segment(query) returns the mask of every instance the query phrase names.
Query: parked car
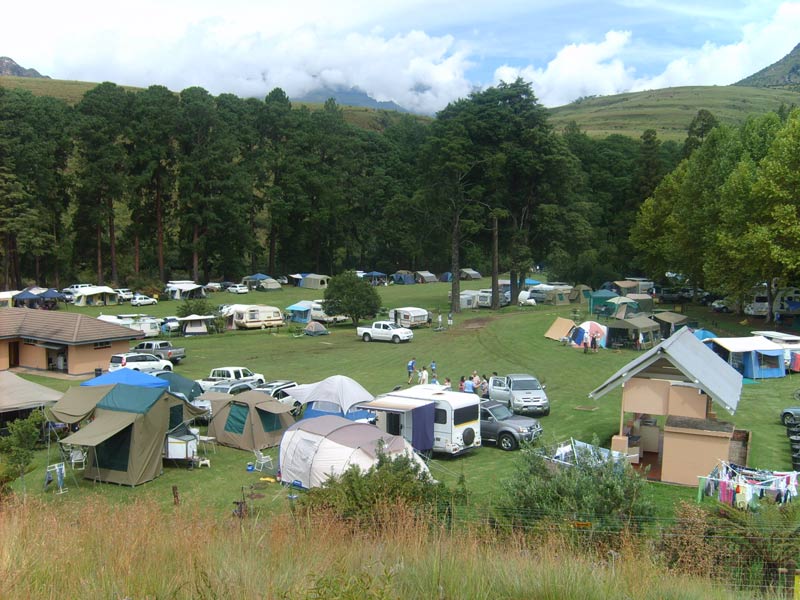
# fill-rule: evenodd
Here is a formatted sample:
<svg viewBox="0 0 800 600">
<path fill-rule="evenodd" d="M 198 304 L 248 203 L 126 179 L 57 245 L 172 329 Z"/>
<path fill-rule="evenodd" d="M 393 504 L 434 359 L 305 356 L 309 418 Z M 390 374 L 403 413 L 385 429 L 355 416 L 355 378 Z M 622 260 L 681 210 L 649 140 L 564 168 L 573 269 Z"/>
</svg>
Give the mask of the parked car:
<svg viewBox="0 0 800 600">
<path fill-rule="evenodd" d="M 227 288 L 227 291 L 231 293 L 243 294 L 249 292 L 248 286 L 243 284 L 233 284 Z"/>
<path fill-rule="evenodd" d="M 124 368 L 144 372 L 150 372 L 162 370 L 171 371 L 173 368 L 172 362 L 152 354 L 146 353 L 129 352 L 129 353 L 116 354 L 111 357 L 108 369 L 109 372 Z"/>
<path fill-rule="evenodd" d="M 724 299 L 719 299 L 715 300 L 711 303 L 711 308 L 713 312 L 722 313 L 728 313 L 732 311 L 728 304 Z"/>
<path fill-rule="evenodd" d="M 222 382 L 219 382 L 210 387 L 207 391 L 233 395 L 237 395 L 244 392 L 249 391 L 254 389 L 255 385 L 251 382 L 237 381 L 226 381 Z"/>
<path fill-rule="evenodd" d="M 131 306 L 138 306 L 155 305 L 158 303 L 157 299 L 145 295 L 139 294 L 135 294 L 130 301 Z"/>
<path fill-rule="evenodd" d="M 659 303 L 681 303 L 687 301 L 681 293 L 681 289 L 671 288 L 663 288 L 660 295 L 658 297 Z"/>
<path fill-rule="evenodd" d="M 295 401 L 290 395 L 292 388 L 298 385 L 296 381 L 286 380 L 274 380 L 258 385 L 255 389 L 255 391 L 261 392 L 285 404 L 293 404 L 294 408 L 290 414 L 298 416 L 302 408 L 299 402 Z"/>
<path fill-rule="evenodd" d="M 130 301 L 134 296 L 133 292 L 127 288 L 122 288 L 113 290 L 118 294 L 118 301 L 121 302 Z"/>
<path fill-rule="evenodd" d="M 162 319 L 162 330 L 167 332 L 172 333 L 180 331 L 180 322 L 177 316 L 167 316 Z"/>
<path fill-rule="evenodd" d="M 398 344 L 402 341 L 412 341 L 414 333 L 409 329 L 401 327 L 390 321 L 377 321 L 368 327 L 357 327 L 357 335 L 365 342 L 369 342 L 373 340 L 388 341 Z"/>
<path fill-rule="evenodd" d="M 481 432 L 482 439 L 496 442 L 497 446 L 507 451 L 515 450 L 523 442 L 530 442 L 541 436 L 542 428 L 538 420 L 526 416 L 516 415 L 506 406 L 498 402 L 489 400 L 481 403 L 480 408 Z"/>
<path fill-rule="evenodd" d="M 545 416 L 550 415 L 550 403 L 545 391 L 545 386 L 541 385 L 537 378 L 529 374 L 512 374 L 505 376 L 490 376 L 488 390 L 489 398 L 505 405 L 511 410 L 518 413 L 535 413 Z"/>
<path fill-rule="evenodd" d="M 209 282 L 203 287 L 208 291 L 217 292 L 222 291 L 222 286 L 220 282 Z"/>
<path fill-rule="evenodd" d="M 186 355 L 185 349 L 180 347 L 174 347 L 170 341 L 155 340 L 153 341 L 145 341 L 141 342 L 131 349 L 133 351 L 153 354 L 161 358 L 169 360 L 174 364 L 178 364 Z"/>
<path fill-rule="evenodd" d="M 264 375 L 259 373 L 254 373 L 246 367 L 221 367 L 212 369 L 209 376 L 205 378 L 196 380 L 204 391 L 209 389 L 216 384 L 225 381 L 232 381 L 230 380 L 250 382 L 255 386 L 264 383 L 265 379 Z"/>
<path fill-rule="evenodd" d="M 796 407 L 791 407 L 783 409 L 781 416 L 781 422 L 786 425 L 800 424 L 800 406 Z"/>
</svg>

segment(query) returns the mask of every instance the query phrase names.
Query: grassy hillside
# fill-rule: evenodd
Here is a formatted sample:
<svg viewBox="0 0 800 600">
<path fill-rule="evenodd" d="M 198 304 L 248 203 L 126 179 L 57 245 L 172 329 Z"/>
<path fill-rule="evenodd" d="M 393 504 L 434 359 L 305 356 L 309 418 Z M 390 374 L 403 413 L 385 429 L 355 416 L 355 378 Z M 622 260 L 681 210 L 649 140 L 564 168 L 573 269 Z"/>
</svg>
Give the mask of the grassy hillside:
<svg viewBox="0 0 800 600">
<path fill-rule="evenodd" d="M 86 92 L 95 87 L 97 83 L 89 82 L 7 76 L 0 76 L 0 87 L 12 89 L 25 89 L 38 96 L 50 96 L 63 100 L 72 105 L 78 103 Z M 374 131 L 382 131 L 391 123 L 401 118 L 403 113 L 387 110 L 377 110 L 372 108 L 353 106 L 343 106 L 344 116 L 347 122 L 355 126 Z M 311 110 L 322 109 L 323 103 L 292 102 L 294 106 L 306 106 Z M 131 91 L 140 91 L 141 87 L 121 86 Z M 428 117 L 418 116 L 414 117 L 424 121 L 430 121 Z"/>
<path fill-rule="evenodd" d="M 733 85 L 740 86 L 757 87 L 780 88 L 800 91 L 800 43 L 790 53 L 777 62 L 746 78 Z"/>
<path fill-rule="evenodd" d="M 785 90 L 734 86 L 696 86 L 671 88 L 592 98 L 551 109 L 551 123 L 559 130 L 573 120 L 591 136 L 618 134 L 639 138 L 645 129 L 655 129 L 662 140 L 682 141 L 685 137 L 689 124 L 700 109 L 708 109 L 722 124 L 738 124 L 744 122 L 749 114 L 759 114 L 778 109 L 781 104 L 800 105 L 800 93 Z"/>
</svg>

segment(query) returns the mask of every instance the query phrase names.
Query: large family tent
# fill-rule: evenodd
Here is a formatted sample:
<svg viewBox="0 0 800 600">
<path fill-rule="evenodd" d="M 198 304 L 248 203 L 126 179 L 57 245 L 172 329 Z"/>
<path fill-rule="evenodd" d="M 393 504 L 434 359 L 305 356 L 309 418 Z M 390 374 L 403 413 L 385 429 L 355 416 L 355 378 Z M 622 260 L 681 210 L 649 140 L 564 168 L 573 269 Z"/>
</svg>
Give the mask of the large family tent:
<svg viewBox="0 0 800 600">
<path fill-rule="evenodd" d="M 106 306 L 118 304 L 118 295 L 116 291 L 106 286 L 90 286 L 81 288 L 74 292 L 74 306 Z"/>
<path fill-rule="evenodd" d="M 590 341 L 592 337 L 596 337 L 598 346 L 606 348 L 608 331 L 607 327 L 595 321 L 586 321 L 573 328 L 571 335 L 572 344 L 578 347 L 583 346 L 584 341 Z"/>
<path fill-rule="evenodd" d="M 415 276 L 417 283 L 432 283 L 437 282 L 436 276 L 432 273 L 428 271 L 416 271 Z"/>
<path fill-rule="evenodd" d="M 664 311 L 653 314 L 653 318 L 660 323 L 661 333 L 662 338 L 668 338 L 679 329 L 688 323 L 688 317 L 682 314 L 669 311 Z"/>
<path fill-rule="evenodd" d="M 557 341 L 560 341 L 569 337 L 572 330 L 576 327 L 576 323 L 572 320 L 557 316 L 555 320 L 544 335 L 544 337 Z"/>
<path fill-rule="evenodd" d="M 482 278 L 481 274 L 477 271 L 471 268 L 461 268 L 459 272 L 459 276 L 461 280 L 477 280 Z"/>
<path fill-rule="evenodd" d="M 285 313 L 289 314 L 291 322 L 305 323 L 309 323 L 311 320 L 312 301 L 303 300 L 285 308 Z"/>
<path fill-rule="evenodd" d="M 627 297 L 635 301 L 638 307 L 641 312 L 652 312 L 654 308 L 654 302 L 653 297 L 647 294 L 635 293 L 630 293 Z"/>
<path fill-rule="evenodd" d="M 353 465 L 365 471 L 377 464 L 379 451 L 390 457 L 406 455 L 419 465 L 421 473 L 429 474 L 427 466 L 414 452 L 410 444 L 400 436 L 388 434 L 371 424 L 353 422 L 337 416 L 324 416 L 313 419 L 299 421 L 287 429 L 280 444 L 280 468 L 283 481 L 297 483 L 304 488 L 320 487 L 330 477 L 338 477 Z"/>
<path fill-rule="evenodd" d="M 255 273 L 255 274 L 243 277 L 241 281 L 241 285 L 246 285 L 251 290 L 257 287 L 261 281 L 267 280 L 271 278 L 267 275 L 262 273 Z"/>
<path fill-rule="evenodd" d="M 311 289 L 323 289 L 327 288 L 330 277 L 326 275 L 321 275 L 313 273 L 306 274 L 300 282 L 300 287 Z"/>
<path fill-rule="evenodd" d="M 272 278 L 266 278 L 268 279 L 261 280 L 256 287 L 256 291 L 281 291 L 282 287 L 280 283 L 276 280 Z"/>
<path fill-rule="evenodd" d="M 416 283 L 414 275 L 411 271 L 405 270 L 399 270 L 389 276 L 395 284 L 403 284 L 408 285 Z"/>
<path fill-rule="evenodd" d="M 651 348 L 660 341 L 659 328 L 659 324 L 648 317 L 644 316 L 632 316 L 632 317 L 621 319 L 611 319 L 608 323 L 608 336 L 607 345 L 616 346 L 620 347 L 625 346 L 637 349 L 646 349 Z"/>
<path fill-rule="evenodd" d="M 178 318 L 184 336 L 203 335 L 209 334 L 209 325 L 215 321 L 216 317 L 215 315 L 201 315 L 194 314 Z"/>
<path fill-rule="evenodd" d="M 591 293 L 589 307 L 590 312 L 595 313 L 597 308 L 602 306 L 611 298 L 618 296 L 615 292 L 605 289 L 601 289 Z"/>
<path fill-rule="evenodd" d="M 335 375 L 316 383 L 299 385 L 290 389 L 289 393 L 294 400 L 305 407 L 302 418 L 307 419 L 325 415 L 338 415 L 351 420 L 370 419 L 373 415 L 367 411 L 352 409 L 358 404 L 368 402 L 374 399 L 374 396 L 353 379 L 340 375 Z"/>
<path fill-rule="evenodd" d="M 439 277 L 439 281 L 442 282 L 452 282 L 453 278 L 452 272 L 447 271 L 449 272 L 443 272 Z"/>
<path fill-rule="evenodd" d="M 213 416 L 209 422 L 208 435 L 215 438 L 219 444 L 239 449 L 252 451 L 277 446 L 286 428 L 294 423 L 294 419 L 290 413 L 293 409 L 292 405 L 279 402 L 260 391 L 249 391 L 236 395 L 213 396 L 211 402 Z"/>
<path fill-rule="evenodd" d="M 204 287 L 190 280 L 173 280 L 167 282 L 164 291 L 165 296 L 170 299 L 177 300 L 202 299 L 206 297 L 206 292 Z"/>
<path fill-rule="evenodd" d="M 785 376 L 784 348 L 762 336 L 752 336 L 750 337 L 718 338 L 710 338 L 704 341 L 713 351 L 745 377 L 750 379 L 779 378 Z"/>
<path fill-rule="evenodd" d="M 578 284 L 572 288 L 569 294 L 569 301 L 572 303 L 585 304 L 589 304 L 592 292 L 592 288 L 584 284 Z M 533 286 L 537 284 L 529 284 Z"/>
<path fill-rule="evenodd" d="M 61 441 L 66 444 L 88 447 L 84 478 L 133 486 L 158 478 L 162 471 L 162 460 L 168 432 L 205 412 L 162 388 L 146 388 L 121 384 L 111 386 L 85 387 L 73 388 L 50 410 L 59 421 L 67 423 L 78 423 L 92 416 L 91 422 L 83 425 L 81 429 Z"/>
</svg>

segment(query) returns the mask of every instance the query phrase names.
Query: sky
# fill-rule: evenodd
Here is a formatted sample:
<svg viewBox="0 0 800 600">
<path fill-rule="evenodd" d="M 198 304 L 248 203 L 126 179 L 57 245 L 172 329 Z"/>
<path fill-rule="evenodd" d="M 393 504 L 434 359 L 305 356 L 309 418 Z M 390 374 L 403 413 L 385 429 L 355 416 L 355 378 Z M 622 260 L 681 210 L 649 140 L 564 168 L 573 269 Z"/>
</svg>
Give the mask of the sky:
<svg viewBox="0 0 800 600">
<path fill-rule="evenodd" d="M 746 0 L 440 0 L 224 0 L 76 0 L 72 2 L 42 0 L 4 5 L 0 33 L 0 54 L 56 79 L 111 82 L 134 86 L 163 85 L 175 91 L 198 85 L 214 94 L 231 93 L 245 97 L 263 97 L 277 86 L 295 98 L 320 88 L 359 88 L 377 101 L 392 101 L 411 111 L 432 114 L 473 91 L 520 77 L 531 83 L 538 100 L 546 106 L 561 106 L 582 97 L 685 85 L 729 85 L 779 60 L 800 42 L 800 1 Z"/>
</svg>

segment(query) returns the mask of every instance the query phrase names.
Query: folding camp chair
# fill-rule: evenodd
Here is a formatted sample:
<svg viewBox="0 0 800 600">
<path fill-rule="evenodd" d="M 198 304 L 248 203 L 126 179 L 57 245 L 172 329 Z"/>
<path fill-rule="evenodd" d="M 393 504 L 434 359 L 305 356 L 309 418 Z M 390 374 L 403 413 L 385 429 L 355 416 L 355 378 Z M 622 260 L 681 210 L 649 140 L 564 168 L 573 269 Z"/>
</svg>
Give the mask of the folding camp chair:
<svg viewBox="0 0 800 600">
<path fill-rule="evenodd" d="M 273 466 L 272 457 L 264 454 L 258 450 L 253 450 L 256 458 L 254 469 L 258 471 L 263 472 L 265 466 L 269 471 L 273 471 Z"/>
</svg>

